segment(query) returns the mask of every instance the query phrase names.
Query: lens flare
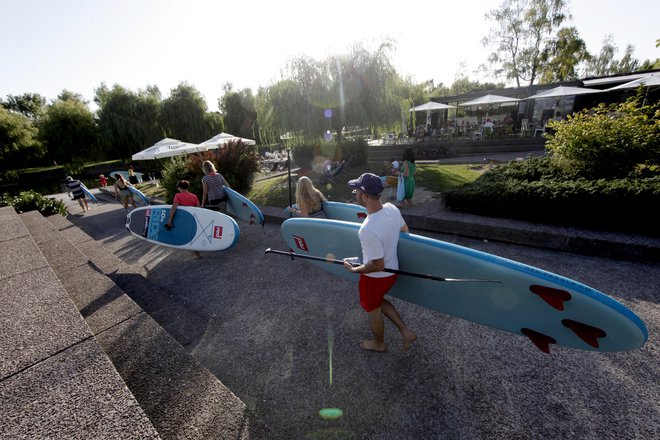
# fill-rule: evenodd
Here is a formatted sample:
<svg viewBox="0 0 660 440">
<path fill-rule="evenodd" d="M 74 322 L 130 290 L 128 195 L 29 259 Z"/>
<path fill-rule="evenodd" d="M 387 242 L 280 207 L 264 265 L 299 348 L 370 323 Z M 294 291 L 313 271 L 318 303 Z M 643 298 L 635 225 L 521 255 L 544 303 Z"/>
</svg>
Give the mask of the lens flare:
<svg viewBox="0 0 660 440">
<path fill-rule="evenodd" d="M 328 119 L 332 118 L 333 113 L 332 109 L 327 108 L 327 109 L 324 110 L 324 117 Z"/>
<path fill-rule="evenodd" d="M 333 382 L 333 365 L 332 361 L 334 341 L 334 333 L 332 329 L 328 327 L 327 335 L 328 333 L 328 341 L 329 363 L 329 385 L 332 386 Z"/>
<path fill-rule="evenodd" d="M 335 420 L 343 416 L 343 411 L 339 408 L 324 408 L 319 411 L 319 416 L 324 419 L 327 420 Z"/>
</svg>

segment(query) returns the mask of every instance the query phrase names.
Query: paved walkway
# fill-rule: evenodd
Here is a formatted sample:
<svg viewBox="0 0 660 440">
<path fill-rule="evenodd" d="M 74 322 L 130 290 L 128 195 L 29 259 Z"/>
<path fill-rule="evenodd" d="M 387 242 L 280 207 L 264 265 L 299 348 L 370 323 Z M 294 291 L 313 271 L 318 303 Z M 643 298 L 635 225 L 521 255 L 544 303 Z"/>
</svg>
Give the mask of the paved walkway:
<svg viewBox="0 0 660 440">
<path fill-rule="evenodd" d="M 369 335 L 365 315 L 356 304 L 355 286 L 303 261 L 264 255 L 264 248 L 285 248 L 279 229 L 283 209 L 263 207 L 268 219 L 265 229 L 240 223 L 241 239 L 232 251 L 207 254 L 195 261 L 188 253 L 148 244 L 131 236 L 125 231 L 123 207 L 106 196 L 86 214 L 64 194 L 56 196 L 67 203 L 74 228 L 65 228 L 68 237 L 86 252 L 93 252 L 94 270 L 105 272 L 140 309 L 128 315 L 155 321 L 148 331 L 125 331 L 123 322 L 101 333 L 100 345 L 138 387 L 133 393 L 161 437 L 220 438 L 227 432 L 235 432 L 234 438 L 366 438 L 389 439 L 450 438 L 482 439 L 539 438 L 585 439 L 660 438 L 660 345 L 659 242 L 644 236 L 609 234 L 448 213 L 433 201 L 404 211 L 408 223 L 418 233 L 498 255 L 563 275 L 608 293 L 637 313 L 648 326 L 650 338 L 645 346 L 633 352 L 599 354 L 556 347 L 551 356 L 542 354 L 526 339 L 394 300 L 405 320 L 419 334 L 419 342 L 407 353 L 397 350 L 397 332 L 389 325 L 385 333 L 391 349 L 386 354 L 363 353 L 356 344 Z M 206 368 L 220 381 L 212 386 L 230 390 L 231 396 L 213 402 L 232 405 L 215 432 L 214 418 L 184 403 L 203 398 L 211 388 L 202 381 L 186 386 L 187 380 L 210 379 L 202 373 L 188 374 L 164 351 L 168 335 L 157 336 L 159 325 L 194 358 L 195 371 Z M 97 312 L 125 305 L 125 296 L 108 295 L 104 290 L 86 293 L 93 300 L 86 309 L 88 326 L 104 325 Z M 144 379 L 162 377 L 161 384 L 177 382 L 176 407 L 190 416 L 180 420 L 165 413 L 170 401 L 144 387 Z M 62 266 L 58 242 L 44 230 L 41 240 L 53 241 L 54 274 L 69 270 L 65 285 L 74 285 L 78 267 Z M 2 406 L 16 409 L 12 434 L 30 431 L 27 423 L 15 423 L 36 409 Z M 2 273 L 22 249 L 7 252 L 6 246 L 15 242 L 0 240 Z M 334 422 L 321 419 L 317 412 L 323 407 L 340 407 L 345 415 Z M 3 315 L 3 347 L 14 344 L 5 329 L 20 311 Z M 140 353 L 150 355 L 149 373 L 131 358 Z M 5 230 L 10 240 L 26 240 L 24 229 Z M 153 428 L 139 410 L 131 415 L 142 419 L 140 427 L 154 436 Z M 7 391 L 20 374 L 2 382 Z M 40 420 L 47 424 L 49 415 L 60 413 L 45 410 Z M 142 344 L 152 344 L 149 350 L 134 350 Z M 93 342 L 89 328 L 81 337 Z M 27 383 L 35 384 L 33 376 L 22 376 Z M 4 289 L 5 298 L 16 290 Z M 13 360 L 3 357 L 3 367 Z"/>
</svg>

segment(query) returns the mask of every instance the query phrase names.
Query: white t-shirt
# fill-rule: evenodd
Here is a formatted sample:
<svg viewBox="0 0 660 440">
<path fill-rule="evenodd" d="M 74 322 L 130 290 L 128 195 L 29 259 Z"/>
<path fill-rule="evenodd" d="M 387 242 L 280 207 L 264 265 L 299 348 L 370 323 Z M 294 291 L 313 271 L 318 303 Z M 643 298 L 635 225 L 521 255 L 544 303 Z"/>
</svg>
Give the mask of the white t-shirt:
<svg viewBox="0 0 660 440">
<path fill-rule="evenodd" d="M 397 245 L 401 228 L 405 225 L 405 223 L 398 208 L 390 203 L 385 203 L 382 209 L 375 213 L 369 214 L 361 226 L 358 234 L 361 244 L 363 256 L 363 263 L 365 264 L 369 261 L 384 258 L 384 262 L 385 268 L 392 269 L 398 269 Z M 393 274 L 383 271 L 366 274 L 366 276 L 375 277 L 383 277 L 392 276 Z"/>
</svg>

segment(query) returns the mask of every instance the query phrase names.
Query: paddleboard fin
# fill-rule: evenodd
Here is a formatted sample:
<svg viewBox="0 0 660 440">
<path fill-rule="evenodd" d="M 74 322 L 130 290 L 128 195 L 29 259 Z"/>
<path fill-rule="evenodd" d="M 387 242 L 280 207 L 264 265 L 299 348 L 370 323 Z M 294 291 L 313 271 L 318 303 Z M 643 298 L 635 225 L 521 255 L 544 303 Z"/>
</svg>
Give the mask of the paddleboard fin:
<svg viewBox="0 0 660 440">
<path fill-rule="evenodd" d="M 531 285 L 529 288 L 531 292 L 539 296 L 547 303 L 554 308 L 560 311 L 564 311 L 564 302 L 568 301 L 572 298 L 570 293 L 564 290 L 538 285 Z"/>
<path fill-rule="evenodd" d="M 578 337 L 591 346 L 595 348 L 599 348 L 598 338 L 602 338 L 608 335 L 604 330 L 599 328 L 582 323 L 573 320 L 565 319 L 561 321 L 564 326 L 572 330 Z"/>
<path fill-rule="evenodd" d="M 521 333 L 528 337 L 535 346 L 545 353 L 550 354 L 550 349 L 549 344 L 556 344 L 556 340 L 554 338 L 528 328 L 521 328 Z"/>
</svg>

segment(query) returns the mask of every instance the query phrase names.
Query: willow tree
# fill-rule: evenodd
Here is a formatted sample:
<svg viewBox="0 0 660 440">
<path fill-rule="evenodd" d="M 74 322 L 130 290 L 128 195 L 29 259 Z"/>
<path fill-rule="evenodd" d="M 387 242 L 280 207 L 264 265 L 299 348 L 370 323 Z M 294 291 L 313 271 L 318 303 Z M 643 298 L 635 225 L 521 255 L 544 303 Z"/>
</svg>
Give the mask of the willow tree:
<svg viewBox="0 0 660 440">
<path fill-rule="evenodd" d="M 213 133 L 210 128 L 206 123 L 207 106 L 205 101 L 200 92 L 194 86 L 182 83 L 172 90 L 169 97 L 164 100 L 161 105 L 160 118 L 161 125 L 165 131 L 167 137 L 179 139 L 184 141 L 197 143 L 205 141 L 217 133 Z"/>
<path fill-rule="evenodd" d="M 393 46 L 387 41 L 372 53 L 357 44 L 349 54 L 331 56 L 321 61 L 306 57 L 299 57 L 288 62 L 281 81 L 259 91 L 257 98 L 257 112 L 260 129 L 264 136 L 272 139 L 274 133 L 296 136 L 309 140 L 315 140 L 324 135 L 337 135 L 341 141 L 343 127 L 356 126 L 372 129 L 381 126 L 395 126 L 400 120 L 400 102 L 395 90 L 397 75 L 389 60 L 389 51 Z"/>
<path fill-rule="evenodd" d="M 259 132 L 255 128 L 257 115 L 255 108 L 255 98 L 252 93 L 251 89 L 247 88 L 239 91 L 235 91 L 230 83 L 223 85 L 224 94 L 218 101 L 218 105 L 223 118 L 224 129 L 233 135 L 253 139 L 259 141 L 257 134 Z"/>
<path fill-rule="evenodd" d="M 135 93 L 119 85 L 114 85 L 111 90 L 104 83 L 96 90 L 95 101 L 99 108 L 97 114 L 102 143 L 108 157 L 115 157 L 128 158 L 133 154 L 146 148 L 164 137 L 164 131 L 159 122 L 159 116 L 161 101 L 160 90 L 156 87 L 148 87 Z"/>
</svg>

